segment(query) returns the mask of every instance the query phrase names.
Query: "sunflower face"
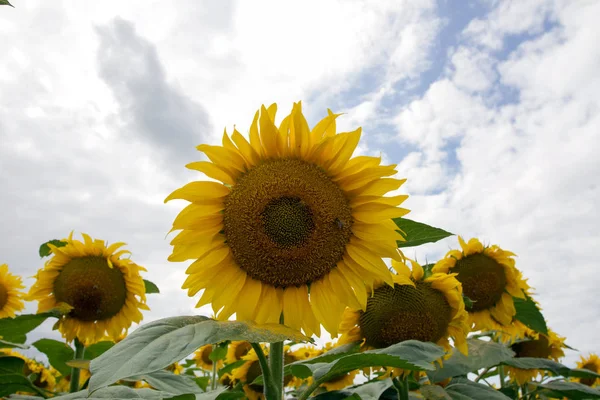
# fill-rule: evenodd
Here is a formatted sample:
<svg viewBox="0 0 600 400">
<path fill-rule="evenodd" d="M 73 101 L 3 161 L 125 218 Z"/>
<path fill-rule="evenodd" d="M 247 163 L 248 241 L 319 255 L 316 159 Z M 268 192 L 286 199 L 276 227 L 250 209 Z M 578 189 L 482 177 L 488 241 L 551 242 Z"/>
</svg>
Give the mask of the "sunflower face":
<svg viewBox="0 0 600 400">
<path fill-rule="evenodd" d="M 366 344 L 378 348 L 387 347 L 403 341 L 412 339 L 427 342 L 436 342 L 444 336 L 452 318 L 452 309 L 442 293 L 431 288 L 430 284 L 423 282 L 418 282 L 415 286 L 395 284 L 393 288 L 387 286 L 383 286 L 375 291 L 374 296 L 368 300 L 366 311 L 360 315 L 359 323 L 366 340 Z"/>
<path fill-rule="evenodd" d="M 273 105 L 257 112 L 250 128 L 249 141 L 235 130 L 231 136 L 223 134 L 223 146 L 202 145 L 197 147 L 211 160 L 193 163 L 189 167 L 221 182 L 193 182 L 172 193 L 166 200 L 183 199 L 191 202 L 174 221 L 173 230 L 182 230 L 171 242 L 174 246 L 170 261 L 197 260 L 186 270 L 189 276 L 183 286 L 191 297 L 204 290 L 197 307 L 211 303 L 218 318 L 225 319 L 235 313 L 238 319 L 261 323 L 278 322 L 283 312 L 285 324 L 309 334 L 318 333 L 322 323 L 329 332 L 335 333 L 343 310 L 347 306 L 366 308 L 367 291 L 376 281 L 393 282 L 382 257 L 400 259 L 396 241 L 404 240 L 391 219 L 406 214 L 407 210 L 398 207 L 407 196 L 383 197 L 386 193 L 399 187 L 404 181 L 386 177 L 395 174 L 395 166 L 381 166 L 379 158 L 362 156 L 351 158 L 360 138 L 360 130 L 336 134 L 336 115 L 331 113 L 310 130 L 298 102 L 277 128 L 274 123 L 277 106 Z"/>
<path fill-rule="evenodd" d="M 590 354 L 587 358 L 581 357 L 581 360 L 577 364 L 577 368 L 586 369 L 593 372 L 598 373 L 600 372 L 600 358 L 595 354 Z M 600 379 L 588 378 L 581 378 L 577 380 L 582 384 L 593 387 L 600 385 Z"/>
<path fill-rule="evenodd" d="M 117 251 L 124 243 L 116 243 L 108 246 L 101 240 L 93 240 L 90 236 L 83 234 L 84 242 L 73 239 L 71 234 L 66 240 L 67 244 L 63 247 L 49 246 L 53 255 L 38 273 L 36 282 L 28 293 L 30 299 L 39 301 L 38 312 L 48 311 L 61 303 L 65 303 L 72 307 L 68 315 L 62 317 L 58 322 L 58 329 L 68 341 L 78 338 L 86 346 L 105 339 L 119 341 L 132 323 L 139 323 L 143 317 L 140 310 L 149 308 L 145 305 L 145 287 L 140 272 L 146 270 L 127 259 L 120 258 L 129 251 L 123 250 Z"/>
<path fill-rule="evenodd" d="M 2 264 L 0 267 L 0 318 L 4 318 L 8 317 L 13 318 L 15 317 L 15 312 L 21 311 L 24 307 L 22 299 L 25 295 L 19 290 L 24 288 L 21 278 L 10 273 L 9 273 L 7 264 Z"/>
<path fill-rule="evenodd" d="M 452 250 L 441 260 L 436 263 L 432 270 L 433 273 L 450 273 L 457 274 L 456 279 L 462 283 L 463 293 L 474 302 L 466 309 L 469 313 L 469 321 L 474 330 L 487 330 L 510 326 L 516 313 L 513 297 L 524 298 L 530 288 L 515 267 L 514 253 L 503 250 L 495 245 L 488 247 L 484 247 L 479 240 L 474 238 L 466 242 L 459 236 L 460 250 Z"/>
</svg>

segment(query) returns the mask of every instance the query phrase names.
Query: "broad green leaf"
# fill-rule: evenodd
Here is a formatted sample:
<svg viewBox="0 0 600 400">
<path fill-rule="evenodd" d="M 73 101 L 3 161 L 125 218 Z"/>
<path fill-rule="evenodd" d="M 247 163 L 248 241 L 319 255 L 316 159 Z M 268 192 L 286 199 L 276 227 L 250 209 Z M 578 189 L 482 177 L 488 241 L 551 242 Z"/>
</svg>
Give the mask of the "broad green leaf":
<svg viewBox="0 0 600 400">
<path fill-rule="evenodd" d="M 433 227 L 419 222 L 404 218 L 395 218 L 393 220 L 398 227 L 405 233 L 405 241 L 396 241 L 399 248 L 418 246 L 422 244 L 436 242 L 447 237 L 455 235 L 442 229 Z"/>
<path fill-rule="evenodd" d="M 200 388 L 192 378 L 184 375 L 176 375 L 168 371 L 161 370 L 146 374 L 128 378 L 137 381 L 141 380 L 145 381 L 154 388 L 160 391 L 177 395 L 182 394 L 200 393 L 202 392 Z"/>
<path fill-rule="evenodd" d="M 504 345 L 490 341 L 486 341 L 475 339 L 467 339 L 468 349 L 468 357 L 464 355 L 459 351 L 454 348 L 451 356 L 448 360 L 444 360 L 442 367 L 436 369 L 435 371 L 427 372 L 430 381 L 434 383 L 442 381 L 445 379 L 457 376 L 466 375 L 467 373 L 476 371 L 483 368 L 490 368 L 506 360 L 512 359 L 514 352 Z"/>
<path fill-rule="evenodd" d="M 116 344 L 111 341 L 101 341 L 89 346 L 85 350 L 85 356 L 87 360 L 92 360 L 98 357 L 111 348 Z"/>
<path fill-rule="evenodd" d="M 423 385 L 419 389 L 425 400 L 452 400 L 449 394 L 445 391 L 443 387 L 436 385 Z"/>
<path fill-rule="evenodd" d="M 552 397 L 562 398 L 563 396 L 569 399 L 600 399 L 600 390 L 578 383 L 574 382 L 560 381 L 556 380 L 541 384 L 534 382 L 532 383 L 539 389 L 545 389 L 540 393 L 543 393 L 547 390 Z"/>
<path fill-rule="evenodd" d="M 11 4 L 10 4 L 8 0 L 0 0 L 0 5 L 6 5 L 10 6 L 14 8 L 15 7 Z"/>
<path fill-rule="evenodd" d="M 465 399 L 480 400 L 478 399 L 497 400 L 510 400 L 511 398 L 500 392 L 486 385 L 476 383 L 464 378 L 455 378 L 444 388 L 453 400 Z"/>
<path fill-rule="evenodd" d="M 89 371 L 90 365 L 91 360 L 80 359 L 77 359 L 73 360 L 69 360 L 64 363 L 69 367 L 77 368 L 82 369 L 88 369 Z"/>
<path fill-rule="evenodd" d="M 42 392 L 30 382 L 28 378 L 27 378 L 21 374 L 2 374 L 0 377 L 0 398 L 21 391 L 32 393 L 36 393 L 42 395 Z"/>
<path fill-rule="evenodd" d="M 15 343 L 7 341 L 0 339 L 0 347 L 3 348 L 14 348 L 27 349 L 31 346 L 23 344 L 19 343 Z"/>
<path fill-rule="evenodd" d="M 54 239 L 56 240 L 51 240 L 47 242 L 42 244 L 39 249 L 39 254 L 42 258 L 50 255 L 51 254 L 51 250 L 48 244 L 52 244 L 56 247 L 63 247 L 67 245 L 67 242 L 66 242 Z"/>
<path fill-rule="evenodd" d="M 211 378 L 207 376 L 204 376 L 200 377 L 195 377 L 194 380 L 198 386 L 199 387 L 204 391 L 206 391 L 209 384 Z"/>
<path fill-rule="evenodd" d="M 156 284 L 148 280 L 144 279 L 145 291 L 146 294 L 151 294 L 160 293 L 159 289 Z"/>
<path fill-rule="evenodd" d="M 516 311 L 515 319 L 521 322 L 532 330 L 548 335 L 548 331 L 545 319 L 535 303 L 531 298 L 521 299 L 513 296 L 513 299 Z"/>
<path fill-rule="evenodd" d="M 78 392 L 52 398 L 52 399 L 69 400 L 74 400 L 85 399 L 89 400 L 106 399 L 137 399 L 156 400 L 177 399 L 213 400 L 217 399 L 222 392 L 226 389 L 222 388 L 210 392 L 197 394 L 183 395 L 175 395 L 151 389 L 135 389 L 125 386 L 112 386 L 100 389 L 90 394 L 89 390 L 83 390 Z"/>
<path fill-rule="evenodd" d="M 388 378 L 384 380 L 378 381 L 374 381 L 364 384 L 343 390 L 350 395 L 357 395 L 359 399 L 364 400 L 378 400 L 381 396 L 388 388 L 392 386 L 392 380 Z"/>
<path fill-rule="evenodd" d="M 6 341 L 16 343 L 24 343 L 26 340 L 26 334 L 36 328 L 45 321 L 48 317 L 58 317 L 61 315 L 68 313 L 71 308 L 68 306 L 63 306 L 62 304 L 58 307 L 48 312 L 36 314 L 27 314 L 19 315 L 14 318 L 4 318 L 0 319 L 0 337 Z"/>
<path fill-rule="evenodd" d="M 96 390 L 122 379 L 132 376 L 145 374 L 163 369 L 169 365 L 184 358 L 203 345 L 217 343 L 227 340 L 244 340 L 252 342 L 278 342 L 286 340 L 303 341 L 311 340 L 299 332 L 287 327 L 276 324 L 258 325 L 248 321 L 217 321 L 201 316 L 189 316 L 187 317 L 175 317 L 158 320 L 142 326 L 102 355 L 92 361 L 90 366 L 92 374 L 89 386 L 91 390 Z"/>
<path fill-rule="evenodd" d="M 9 373 L 23 374 L 25 363 L 25 361 L 21 358 L 8 355 L 3 355 L 2 356 L 0 352 L 0 374 L 11 374 Z"/>
<path fill-rule="evenodd" d="M 228 342 L 225 342 L 213 347 L 213 349 L 209 355 L 209 359 L 215 362 L 220 361 L 218 360 L 223 360 L 226 358 L 228 347 Z"/>
<path fill-rule="evenodd" d="M 570 369 L 569 373 L 569 377 L 574 378 L 581 378 L 596 379 L 600 379 L 600 374 L 587 369 L 583 369 L 575 368 L 574 369 Z"/>
<path fill-rule="evenodd" d="M 569 377 L 570 373 L 570 369 L 562 364 L 548 359 L 525 357 L 515 358 L 503 361 L 502 364 L 507 365 L 513 367 L 524 369 L 536 369 L 549 371 L 556 375 L 560 375 L 565 377 Z"/>
<path fill-rule="evenodd" d="M 74 357 L 74 350 L 69 346 L 66 343 L 50 339 L 41 339 L 33 343 L 33 346 L 48 357 L 50 364 L 64 376 L 71 374 L 71 368 L 66 365 L 66 361 L 71 361 Z"/>
</svg>

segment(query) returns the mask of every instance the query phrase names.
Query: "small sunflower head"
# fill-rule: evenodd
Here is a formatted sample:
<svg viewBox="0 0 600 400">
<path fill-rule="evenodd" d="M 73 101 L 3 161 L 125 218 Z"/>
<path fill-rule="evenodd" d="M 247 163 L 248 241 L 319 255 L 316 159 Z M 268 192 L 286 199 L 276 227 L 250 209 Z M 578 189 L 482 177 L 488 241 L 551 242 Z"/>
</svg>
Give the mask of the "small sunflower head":
<svg viewBox="0 0 600 400">
<path fill-rule="evenodd" d="M 6 264 L 2 264 L 0 267 L 0 318 L 4 318 L 8 317 L 13 318 L 15 317 L 15 312 L 21 311 L 24 307 L 23 299 L 24 293 L 20 290 L 25 288 L 22 283 L 21 277 L 14 275 L 10 273 Z"/>
<path fill-rule="evenodd" d="M 93 240 L 90 236 L 83 234 L 84 242 L 73 239 L 71 234 L 62 248 L 49 244 L 52 256 L 36 276 L 36 280 L 28 295 L 30 299 L 39 301 L 38 312 L 48 311 L 61 303 L 65 303 L 72 307 L 71 311 L 60 319 L 57 324 L 59 331 L 70 341 L 76 337 L 85 344 L 89 345 L 104 339 L 116 341 L 124 335 L 133 322 L 138 323 L 142 320 L 141 309 L 148 310 L 145 301 L 145 287 L 140 272 L 146 270 L 129 260 L 121 257 L 129 252 L 125 250 L 116 251 L 125 243 L 116 243 L 108 246 L 101 240 Z"/>
<path fill-rule="evenodd" d="M 514 253 L 506 251 L 495 245 L 486 247 L 476 238 L 470 239 L 467 243 L 459 235 L 460 250 L 453 250 L 447 253 L 445 257 L 436 263 L 431 272 L 436 273 L 451 273 L 456 274 L 456 279 L 461 282 L 464 295 L 473 301 L 467 309 L 469 316 L 469 321 L 473 326 L 473 330 L 493 329 L 499 324 L 505 326 L 511 325 L 516 312 L 513 297 L 524 298 L 530 289 L 520 272 L 515 267 Z"/>
<path fill-rule="evenodd" d="M 466 352 L 466 335 L 468 331 L 466 324 L 466 314 L 462 298 L 460 284 L 453 275 L 435 274 L 425 278 L 422 267 L 417 262 L 412 262 L 412 272 L 404 263 L 392 262 L 398 274 L 394 275 L 394 286 L 382 285 L 375 288 L 373 295 L 368 300 L 365 311 L 346 309 L 340 329 L 343 334 L 340 343 L 346 343 L 360 339 L 364 339 L 364 345 L 369 348 L 383 348 L 407 340 L 415 340 L 437 343 L 449 348 L 448 338 L 453 337 L 456 345 L 462 351 Z"/>
<path fill-rule="evenodd" d="M 213 351 L 213 345 L 209 344 L 201 347 L 195 352 L 193 358 L 196 362 L 196 365 L 201 368 L 208 371 L 212 371 L 214 361 L 210 357 Z M 217 368 L 220 369 L 223 365 L 223 361 L 219 360 L 217 363 Z"/>
<path fill-rule="evenodd" d="M 584 369 L 597 373 L 600 373 L 600 359 L 597 354 L 592 353 L 585 357 L 581 356 L 580 361 L 577 362 L 577 368 Z M 583 384 L 591 387 L 595 387 L 600 386 L 600 378 L 577 378 L 576 380 Z"/>
<path fill-rule="evenodd" d="M 230 364 L 240 360 L 253 348 L 250 343 L 246 341 L 232 341 L 229 345 L 227 350 L 226 361 L 227 364 Z"/>
</svg>

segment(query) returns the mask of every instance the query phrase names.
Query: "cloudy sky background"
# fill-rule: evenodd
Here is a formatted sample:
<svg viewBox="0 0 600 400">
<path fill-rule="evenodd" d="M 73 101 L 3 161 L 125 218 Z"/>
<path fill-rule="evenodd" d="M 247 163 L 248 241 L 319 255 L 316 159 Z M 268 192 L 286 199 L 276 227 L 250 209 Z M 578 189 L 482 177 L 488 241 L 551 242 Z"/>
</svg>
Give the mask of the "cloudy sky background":
<svg viewBox="0 0 600 400">
<path fill-rule="evenodd" d="M 401 192 L 409 194 L 410 218 L 435 225 L 468 238 L 475 236 L 517 253 L 517 264 L 535 289 L 550 327 L 568 338 L 567 343 L 583 352 L 599 351 L 600 311 L 598 268 L 600 177 L 600 48 L 598 44 L 600 1 L 572 0 L 467 1 L 397 1 L 208 2 L 108 1 L 98 2 L 13 0 L 16 8 L 0 7 L 0 260 L 32 285 L 31 277 L 43 264 L 36 252 L 41 242 L 66 236 L 73 230 L 111 241 L 126 241 L 135 261 L 148 269 L 147 278 L 157 283 L 163 293 L 150 296 L 145 322 L 168 316 L 198 313 L 181 287 L 187 263 L 167 263 L 171 248 L 165 236 L 184 202 L 162 203 L 173 189 L 200 177 L 183 166 L 202 157 L 194 148 L 201 143 L 217 144 L 225 126 L 246 132 L 255 111 L 261 104 L 279 103 L 280 113 L 290 111 L 292 101 L 302 100 L 311 125 L 325 115 L 327 107 L 347 114 L 339 119 L 338 127 L 349 130 L 362 125 L 364 133 L 360 151 L 398 164 L 399 176 L 409 178 Z M 408 256 L 434 261 L 459 244 L 453 238 L 407 251 Z M 49 323 L 29 337 L 59 337 Z M 572 365 L 579 353 L 569 351 L 565 362 Z"/>
</svg>

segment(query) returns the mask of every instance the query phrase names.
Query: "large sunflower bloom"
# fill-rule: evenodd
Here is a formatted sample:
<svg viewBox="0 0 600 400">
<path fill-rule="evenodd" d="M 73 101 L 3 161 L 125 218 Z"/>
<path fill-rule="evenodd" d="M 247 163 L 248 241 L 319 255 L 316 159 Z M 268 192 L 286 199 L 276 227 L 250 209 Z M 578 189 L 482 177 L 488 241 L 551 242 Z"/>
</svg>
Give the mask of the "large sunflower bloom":
<svg viewBox="0 0 600 400">
<path fill-rule="evenodd" d="M 466 336 L 468 332 L 467 317 L 463 300 L 461 285 L 453 274 L 436 273 L 424 279 L 424 269 L 417 263 L 412 261 L 412 272 L 404 263 L 393 261 L 392 266 L 399 273 L 393 276 L 394 287 L 382 284 L 375 288 L 373 296 L 368 299 L 366 311 L 346 308 L 340 330 L 342 334 L 339 344 L 363 340 L 362 349 L 383 348 L 410 339 L 436 343 L 450 350 L 449 337 L 453 338 L 454 344 L 462 353 L 467 353 Z"/>
<path fill-rule="evenodd" d="M 0 267 L 0 318 L 15 318 L 15 312 L 21 311 L 24 307 L 22 299 L 24 295 L 20 290 L 24 288 L 21 277 L 14 275 L 10 273 L 6 264 L 2 264 Z"/>
<path fill-rule="evenodd" d="M 456 277 L 462 284 L 464 294 L 474 302 L 468 309 L 469 321 L 474 330 L 484 330 L 497 328 L 498 323 L 506 327 L 511 324 L 516 313 L 513 296 L 524 299 L 529 287 L 515 266 L 514 253 L 506 251 L 495 245 L 485 248 L 477 238 L 470 239 L 467 244 L 459 235 L 459 242 L 462 250 L 452 250 L 441 260 L 436 263 L 432 270 L 433 273 L 457 273 Z"/>
<path fill-rule="evenodd" d="M 225 131 L 222 146 L 199 145 L 198 149 L 206 154 L 211 161 L 194 162 L 186 166 L 217 180 L 192 182 L 173 192 L 166 200 L 183 199 L 192 202 L 174 219 L 173 230 L 183 230 L 170 242 L 174 246 L 170 261 L 195 260 L 186 271 L 189 276 L 183 285 L 191 297 L 204 290 L 197 307 L 210 303 L 221 320 L 236 313 L 239 320 L 253 320 L 259 323 L 278 323 L 283 311 L 285 324 L 311 335 L 320 333 L 320 324 L 335 335 L 343 311 L 346 306 L 365 308 L 368 291 L 377 279 L 392 284 L 392 277 L 381 257 L 401 259 L 396 242 L 403 239 L 392 219 L 407 214 L 407 210 L 398 207 L 408 196 L 383 197 L 387 193 L 400 187 L 405 180 L 386 178 L 396 173 L 395 166 L 381 166 L 379 158 L 366 156 L 352 157 L 361 136 L 360 130 L 336 134 L 335 114 L 331 113 L 310 130 L 298 102 L 277 128 L 274 123 L 277 108 L 274 104 L 257 112 L 250 128 L 249 142 L 236 129 L 230 137 Z"/>
<path fill-rule="evenodd" d="M 536 332 L 526 327 L 519 322 L 516 322 L 521 325 L 523 334 L 517 339 L 528 339 L 525 341 L 517 341 L 511 345 L 511 349 L 516 353 L 515 358 L 525 357 L 529 357 L 549 359 L 557 361 L 564 356 L 564 344 L 565 338 L 559 336 L 548 328 L 548 335 Z M 521 385 L 536 378 L 540 374 L 544 375 L 546 371 L 534 369 L 522 369 L 511 367 L 506 367 L 507 373 L 510 377 L 511 381 L 514 381 Z"/>
<path fill-rule="evenodd" d="M 592 353 L 586 358 L 582 356 L 579 362 L 577 362 L 577 368 L 589 370 L 596 373 L 600 373 L 600 359 L 597 354 Z M 600 378 L 595 379 L 593 378 L 575 378 L 574 380 L 588 386 L 595 387 L 600 386 Z"/>
<path fill-rule="evenodd" d="M 107 247 L 103 240 L 93 239 L 88 234 L 82 234 L 84 242 L 73 239 L 71 232 L 64 247 L 49 246 L 53 255 L 37 273 L 35 282 L 28 295 L 29 299 L 39 301 L 38 312 L 45 312 L 55 307 L 60 303 L 66 303 L 73 307 L 70 313 L 60 318 L 57 324 L 58 329 L 67 340 L 72 341 L 75 337 L 86 346 L 108 338 L 116 342 L 133 323 L 139 323 L 143 317 L 141 311 L 149 309 L 145 303 L 145 287 L 140 273 L 144 268 L 121 256 L 131 252 L 124 250 L 118 250 L 125 243 L 114 243 Z"/>
</svg>

